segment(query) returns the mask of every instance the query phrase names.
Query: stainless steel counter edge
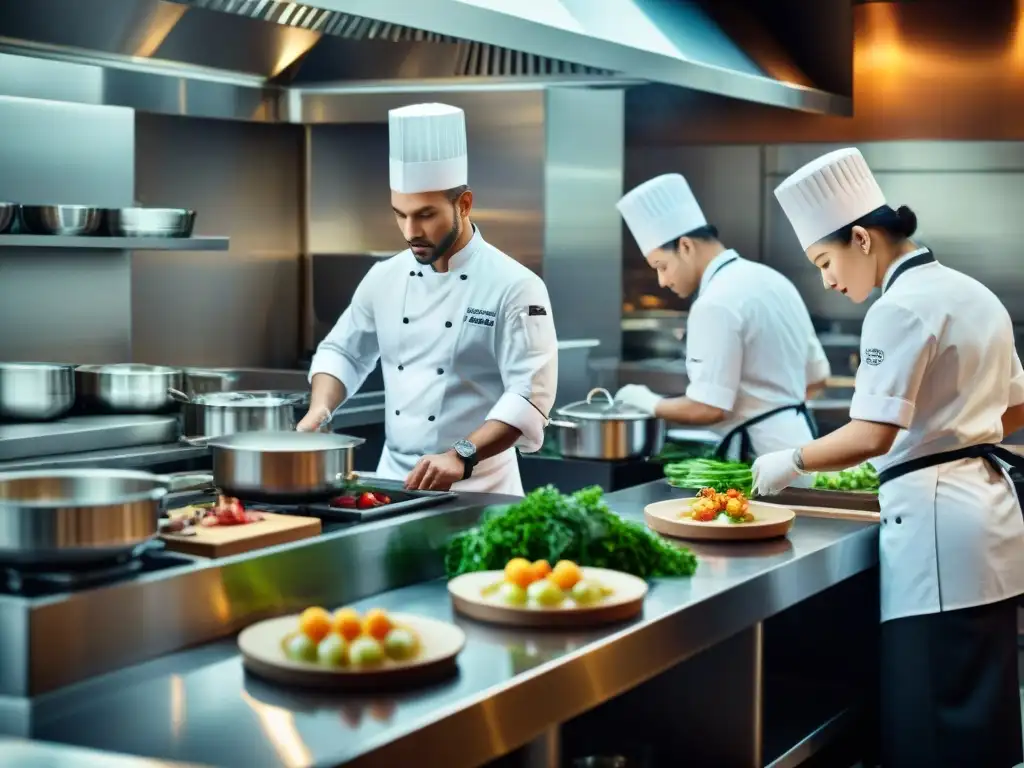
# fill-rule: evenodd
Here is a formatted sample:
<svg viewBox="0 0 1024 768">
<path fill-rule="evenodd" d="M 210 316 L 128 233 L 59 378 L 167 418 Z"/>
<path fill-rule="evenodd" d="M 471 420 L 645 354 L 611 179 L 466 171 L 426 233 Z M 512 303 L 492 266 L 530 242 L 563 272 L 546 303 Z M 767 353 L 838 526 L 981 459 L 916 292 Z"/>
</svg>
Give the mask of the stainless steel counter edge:
<svg viewBox="0 0 1024 768">
<path fill-rule="evenodd" d="M 529 742 L 555 723 L 563 722 L 655 676 L 674 665 L 799 602 L 877 565 L 877 525 L 801 517 L 785 540 L 694 546 L 702 562 L 694 578 L 654 580 L 641 618 L 625 625 L 586 631 L 517 630 L 484 625 L 453 616 L 444 580 L 435 580 L 376 595 L 355 605 L 409 611 L 458 623 L 468 633 L 457 679 L 424 690 L 372 698 L 319 694 L 281 688 L 245 674 L 232 639 L 176 654 L 49 695 L 38 704 L 33 736 L 105 749 L 228 766 L 269 767 L 414 765 L 477 766 Z M 644 505 L 678 494 L 661 481 L 609 495 L 609 503 L 626 518 L 641 519 Z"/>
<path fill-rule="evenodd" d="M 117 755 L 107 752 L 84 749 L 51 743 L 18 739 L 0 738 L 0 764 L 22 768 L 206 768 L 198 764 L 147 759 L 129 755 Z"/>
</svg>

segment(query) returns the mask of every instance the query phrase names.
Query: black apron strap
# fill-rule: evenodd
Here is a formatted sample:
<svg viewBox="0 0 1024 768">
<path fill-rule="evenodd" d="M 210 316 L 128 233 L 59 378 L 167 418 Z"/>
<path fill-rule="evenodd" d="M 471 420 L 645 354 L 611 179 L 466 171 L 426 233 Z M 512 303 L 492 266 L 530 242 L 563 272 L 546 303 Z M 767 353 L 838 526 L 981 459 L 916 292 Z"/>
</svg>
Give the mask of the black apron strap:
<svg viewBox="0 0 1024 768">
<path fill-rule="evenodd" d="M 748 428 L 766 420 L 771 417 L 784 412 L 793 411 L 803 414 L 813 437 L 817 437 L 816 425 L 812 419 L 805 403 L 796 404 L 791 404 L 778 407 L 765 412 L 743 422 L 732 429 L 722 438 L 717 447 L 714 455 L 716 459 L 722 460 L 726 459 L 730 447 L 736 436 L 740 436 L 740 450 L 739 461 L 744 462 L 752 461 L 754 457 L 752 443 Z"/>
<path fill-rule="evenodd" d="M 960 460 L 980 458 L 985 460 L 997 470 L 1003 470 L 995 459 L 999 459 L 1020 471 L 1024 471 L 1024 457 L 996 444 L 981 444 L 923 456 L 900 463 L 881 471 L 878 476 L 880 486 L 890 481 L 919 470 Z"/>
</svg>

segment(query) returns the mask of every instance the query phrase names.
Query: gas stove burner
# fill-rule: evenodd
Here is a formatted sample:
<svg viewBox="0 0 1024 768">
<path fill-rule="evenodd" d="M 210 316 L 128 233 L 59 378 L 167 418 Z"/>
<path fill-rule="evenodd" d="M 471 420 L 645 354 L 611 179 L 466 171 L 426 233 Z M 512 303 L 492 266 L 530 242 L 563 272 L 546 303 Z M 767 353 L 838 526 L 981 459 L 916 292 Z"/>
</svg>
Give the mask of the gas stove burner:
<svg viewBox="0 0 1024 768">
<path fill-rule="evenodd" d="M 106 560 L 76 563 L 0 564 L 7 591 L 15 594 L 51 592 L 61 590 L 78 589 L 117 581 L 142 571 L 151 557 L 162 554 L 165 544 L 157 538 L 142 544 L 130 551 Z"/>
</svg>

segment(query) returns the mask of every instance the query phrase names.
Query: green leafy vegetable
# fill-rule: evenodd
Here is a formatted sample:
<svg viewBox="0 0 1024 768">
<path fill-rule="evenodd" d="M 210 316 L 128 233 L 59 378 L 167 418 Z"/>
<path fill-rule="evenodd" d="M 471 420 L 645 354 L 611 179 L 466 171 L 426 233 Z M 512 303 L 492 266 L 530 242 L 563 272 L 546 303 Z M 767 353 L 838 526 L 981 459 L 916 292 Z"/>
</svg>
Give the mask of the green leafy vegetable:
<svg viewBox="0 0 1024 768">
<path fill-rule="evenodd" d="M 677 547 L 656 536 L 640 524 L 624 520 L 609 509 L 603 498 L 603 490 L 596 486 L 580 490 L 571 495 L 563 495 L 551 485 L 532 492 L 516 505 L 488 510 L 478 527 L 456 535 L 449 544 L 445 558 L 446 573 L 451 577 L 470 572 L 503 569 L 511 558 L 523 557 L 532 561 L 544 559 L 553 564 L 562 559 L 571 560 L 581 565 L 619 570 L 642 578 L 692 575 L 696 568 L 696 557 L 689 550 Z"/>
<path fill-rule="evenodd" d="M 721 493 L 733 488 L 746 495 L 750 494 L 752 486 L 752 473 L 750 465 L 740 462 L 730 462 L 707 458 L 695 458 L 664 465 L 664 471 L 669 483 L 677 488 L 698 489 L 711 486 Z"/>
<path fill-rule="evenodd" d="M 675 463 L 697 458 L 710 458 L 715 452 L 717 446 L 704 443 L 692 442 L 681 442 L 667 441 L 659 453 L 651 457 L 651 461 L 663 463 Z"/>
<path fill-rule="evenodd" d="M 837 472 L 821 472 L 816 474 L 814 481 L 814 488 L 829 490 L 856 491 L 877 493 L 880 486 L 876 471 L 870 463 L 865 463 L 857 467 Z"/>
</svg>

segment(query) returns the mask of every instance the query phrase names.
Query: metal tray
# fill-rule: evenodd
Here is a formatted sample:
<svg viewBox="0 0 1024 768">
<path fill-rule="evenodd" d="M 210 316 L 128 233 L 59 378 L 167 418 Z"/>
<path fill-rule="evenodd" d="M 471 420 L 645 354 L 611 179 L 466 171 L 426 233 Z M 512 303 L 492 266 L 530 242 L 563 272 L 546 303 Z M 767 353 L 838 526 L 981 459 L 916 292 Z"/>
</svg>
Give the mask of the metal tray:
<svg viewBox="0 0 1024 768">
<path fill-rule="evenodd" d="M 338 495 L 357 495 L 363 491 L 382 492 L 392 499 L 392 504 L 366 509 L 357 509 L 332 507 L 328 502 L 302 504 L 299 513 L 317 517 L 326 522 L 336 522 L 353 521 L 366 522 L 408 513 L 439 505 L 458 496 L 454 491 L 406 491 L 401 483 L 392 484 L 386 481 L 375 478 L 338 493 Z"/>
</svg>

